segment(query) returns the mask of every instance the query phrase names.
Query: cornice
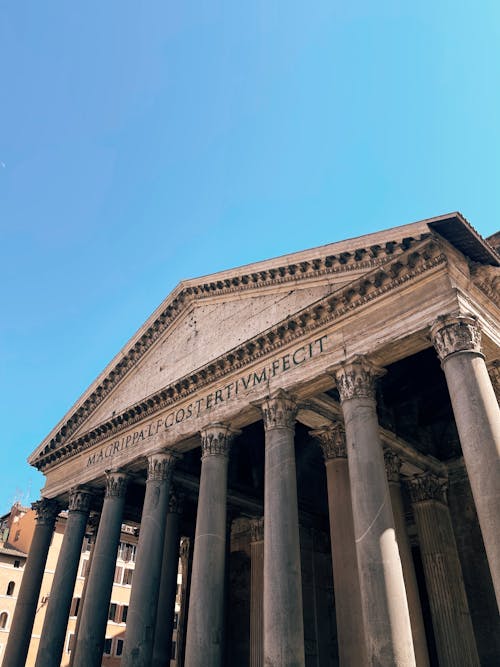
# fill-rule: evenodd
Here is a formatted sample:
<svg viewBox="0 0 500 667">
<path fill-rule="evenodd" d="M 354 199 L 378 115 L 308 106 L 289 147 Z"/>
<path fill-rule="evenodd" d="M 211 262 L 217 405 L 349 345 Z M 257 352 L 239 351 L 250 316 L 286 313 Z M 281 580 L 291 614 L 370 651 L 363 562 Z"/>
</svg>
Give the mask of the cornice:
<svg viewBox="0 0 500 667">
<path fill-rule="evenodd" d="M 36 457 L 30 457 L 30 463 L 42 471 L 51 465 L 66 459 L 170 406 L 228 375 L 253 363 L 299 338 L 342 318 L 447 261 L 446 256 L 437 240 L 424 233 L 419 240 L 408 238 L 397 244 L 386 244 L 391 250 L 385 249 L 384 261 L 376 265 L 368 272 L 332 293 L 305 307 L 209 363 L 135 404 L 122 413 L 102 423 L 71 441 L 72 434 L 123 377 L 117 372 L 112 371 L 91 396 L 72 416 Z M 189 287 L 190 293 L 186 295 L 178 294 L 179 305 L 171 304 L 142 337 L 149 336 L 149 343 L 138 341 L 118 364 L 125 374 L 157 339 L 179 314 L 181 305 L 186 303 L 186 299 L 193 300 L 194 288 Z M 226 287 L 221 286 L 221 295 Z"/>
</svg>

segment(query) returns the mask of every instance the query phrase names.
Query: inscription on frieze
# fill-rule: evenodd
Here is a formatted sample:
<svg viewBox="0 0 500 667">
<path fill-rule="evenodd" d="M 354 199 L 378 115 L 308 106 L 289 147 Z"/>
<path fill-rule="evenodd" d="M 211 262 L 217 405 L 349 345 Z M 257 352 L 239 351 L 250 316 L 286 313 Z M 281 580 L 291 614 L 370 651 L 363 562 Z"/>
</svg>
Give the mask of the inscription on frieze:
<svg viewBox="0 0 500 667">
<path fill-rule="evenodd" d="M 164 417 L 152 419 L 144 425 L 114 441 L 88 456 L 86 467 L 96 465 L 122 452 L 136 447 L 153 437 L 191 419 L 200 417 L 205 413 L 211 412 L 219 406 L 227 403 L 261 385 L 265 386 L 270 380 L 308 362 L 311 358 L 316 357 L 326 351 L 328 335 L 324 335 L 309 343 L 300 346 L 256 370 L 243 374 L 223 387 L 203 395 L 199 398 L 186 405 L 172 410 Z"/>
</svg>

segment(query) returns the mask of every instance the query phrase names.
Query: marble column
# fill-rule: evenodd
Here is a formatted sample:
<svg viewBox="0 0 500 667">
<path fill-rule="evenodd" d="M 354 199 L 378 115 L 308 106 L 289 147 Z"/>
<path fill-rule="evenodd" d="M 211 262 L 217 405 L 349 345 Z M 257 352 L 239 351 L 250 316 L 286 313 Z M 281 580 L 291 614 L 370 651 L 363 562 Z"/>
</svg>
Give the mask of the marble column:
<svg viewBox="0 0 500 667">
<path fill-rule="evenodd" d="M 60 508 L 56 500 L 43 498 L 31 505 L 36 514 L 36 524 L 17 600 L 8 641 L 2 663 L 3 667 L 24 667 L 29 648 L 32 630 L 46 562 L 57 516 Z"/>
<path fill-rule="evenodd" d="M 106 472 L 106 491 L 92 561 L 92 566 L 88 575 L 87 589 L 81 612 L 81 618 L 78 636 L 74 646 L 74 667 L 100 667 L 102 659 L 107 622 L 118 548 L 120 538 L 128 475 L 122 470 L 111 470 Z"/>
<path fill-rule="evenodd" d="M 223 424 L 212 424 L 201 431 L 202 461 L 197 514 L 187 632 L 185 660 L 185 665 L 191 667 L 220 667 L 223 649 L 222 642 L 223 632 L 226 535 L 227 471 L 230 443 L 236 433 Z"/>
<path fill-rule="evenodd" d="M 449 512 L 445 498 L 444 482 L 429 473 L 425 473 L 410 480 L 409 487 L 416 525 L 431 611 L 440 667 L 479 667 L 479 662 L 461 568 Z"/>
<path fill-rule="evenodd" d="M 175 612 L 175 599 L 176 595 L 180 540 L 179 531 L 179 521 L 182 510 L 182 494 L 176 492 L 171 489 L 166 524 L 163 552 L 163 557 L 157 610 L 152 663 L 152 667 L 164 667 L 169 664 L 172 650 L 172 644 L 173 624 Z"/>
<path fill-rule="evenodd" d="M 338 422 L 331 426 L 309 432 L 321 444 L 326 468 L 332 559 L 334 583 L 335 603 L 340 667 L 360 667 L 367 664 L 360 589 L 357 562 L 356 546 L 355 542 L 349 474 L 344 426 Z"/>
<path fill-rule="evenodd" d="M 401 487 L 400 474 L 401 460 L 395 452 L 388 449 L 384 451 L 384 457 L 394 519 L 396 535 L 401 560 L 409 610 L 415 656 L 417 667 L 429 667 L 429 662 L 427 643 L 420 599 L 409 537 L 407 532 Z"/>
<path fill-rule="evenodd" d="M 90 490 L 81 487 L 71 489 L 69 495 L 68 514 L 62 543 L 53 580 L 36 659 L 35 667 L 60 667 L 68 621 L 78 569 L 82 544 L 90 511 L 93 495 Z"/>
<path fill-rule="evenodd" d="M 295 421 L 297 405 L 284 390 L 280 390 L 261 404 L 265 431 L 264 540 L 264 628 L 263 632 L 264 664 L 275 667 L 303 667 L 305 663 L 301 572 L 296 471 L 294 444 Z"/>
<path fill-rule="evenodd" d="M 416 665 L 407 600 L 393 517 L 376 412 L 375 391 L 375 379 L 384 372 L 375 367 L 365 357 L 358 357 L 345 363 L 336 371 L 337 385 L 340 395 L 346 433 L 348 460 L 355 537 L 368 664 L 372 666 L 388 666 L 407 667 Z"/>
<path fill-rule="evenodd" d="M 148 456 L 148 469 L 146 487 L 132 587 L 127 618 L 127 626 L 121 662 L 122 667 L 150 667 L 152 657 L 160 581 L 166 521 L 169 499 L 169 492 L 172 473 L 176 457 L 173 453 L 166 451 L 158 451 Z"/>
<path fill-rule="evenodd" d="M 500 410 L 481 349 L 481 333 L 476 320 L 471 317 L 455 317 L 449 316 L 438 319 L 431 329 L 431 337 L 439 356 L 446 379 L 457 428 L 479 520 L 499 608 L 500 602 Z"/>
<path fill-rule="evenodd" d="M 251 585 L 250 608 L 250 667 L 263 667 L 264 663 L 263 658 L 263 590 L 264 568 L 264 524 L 263 517 L 255 518 L 250 521 L 251 539 L 250 545 L 251 561 Z"/>
</svg>

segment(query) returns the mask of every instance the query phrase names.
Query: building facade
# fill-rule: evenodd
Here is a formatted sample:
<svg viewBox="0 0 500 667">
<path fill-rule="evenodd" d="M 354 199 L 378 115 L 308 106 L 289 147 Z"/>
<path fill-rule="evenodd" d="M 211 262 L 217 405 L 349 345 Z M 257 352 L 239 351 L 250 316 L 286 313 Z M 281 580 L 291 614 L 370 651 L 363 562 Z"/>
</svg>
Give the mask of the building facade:
<svg viewBox="0 0 500 667">
<path fill-rule="evenodd" d="M 180 283 L 28 459 L 47 477 L 37 508 L 38 517 L 3 666 L 22 667 L 55 517 L 62 507 L 69 512 L 37 654 L 36 667 L 60 666 L 81 550 L 91 509 L 100 516 L 84 598 L 78 610 L 71 663 L 74 667 L 98 667 L 102 661 L 121 524 L 128 520 L 141 524 L 121 659 L 125 667 L 163 667 L 170 658 L 170 640 L 175 623 L 177 664 L 189 667 L 259 667 L 433 665 L 445 667 L 500 664 L 500 637 L 497 602 L 500 597 L 500 415 L 498 401 L 500 366 L 500 257 L 497 251 L 458 212 Z M 176 594 L 188 600 L 174 617 Z M 183 559 L 183 582 L 177 583 L 178 555 Z"/>
</svg>

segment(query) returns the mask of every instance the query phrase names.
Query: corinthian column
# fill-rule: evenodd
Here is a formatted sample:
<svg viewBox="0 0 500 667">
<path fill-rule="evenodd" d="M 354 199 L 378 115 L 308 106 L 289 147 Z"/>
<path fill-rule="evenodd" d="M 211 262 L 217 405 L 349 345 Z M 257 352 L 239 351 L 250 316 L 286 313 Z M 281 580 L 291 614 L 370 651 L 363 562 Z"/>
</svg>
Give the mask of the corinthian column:
<svg viewBox="0 0 500 667">
<path fill-rule="evenodd" d="M 59 508 L 57 501 L 44 498 L 31 505 L 36 514 L 36 524 L 22 580 L 11 626 L 9 637 L 2 663 L 3 667 L 24 667 L 28 652 L 38 599 L 48 553 Z"/>
<path fill-rule="evenodd" d="M 283 390 L 279 390 L 276 394 L 262 403 L 262 410 L 265 432 L 264 542 L 264 664 L 276 667 L 303 667 L 305 663 L 300 552 L 297 489 L 294 444 L 295 418 L 297 410 L 296 404 Z"/>
<path fill-rule="evenodd" d="M 361 667 L 367 663 L 356 550 L 354 531 L 349 473 L 344 428 L 339 421 L 330 427 L 309 432 L 320 442 L 325 462 L 327 480 L 329 515 L 337 627 L 340 667 Z"/>
<path fill-rule="evenodd" d="M 78 568 L 83 539 L 93 496 L 91 492 L 84 488 L 72 488 L 69 493 L 69 500 L 68 513 L 61 549 L 57 563 L 39 645 L 35 667 L 59 667 L 61 662 L 68 620 Z"/>
<path fill-rule="evenodd" d="M 250 612 L 250 667 L 263 667 L 263 585 L 264 563 L 264 528 L 263 517 L 252 519 L 250 523 L 251 533 L 250 551 L 251 553 L 251 589 Z"/>
<path fill-rule="evenodd" d="M 344 364 L 335 374 L 340 395 L 346 433 L 354 528 L 368 663 L 369 665 L 407 667 L 415 665 L 411 628 L 400 557 L 395 535 L 395 529 L 376 412 L 375 393 L 375 379 L 383 372 L 361 356 Z"/>
<path fill-rule="evenodd" d="M 191 667 L 220 667 L 222 658 L 223 615 L 226 543 L 227 466 L 231 439 L 237 434 L 224 424 L 212 424 L 201 431 L 202 462 L 197 514 L 187 632 L 185 665 Z"/>
<path fill-rule="evenodd" d="M 86 593 L 81 611 L 81 618 L 78 635 L 74 649 L 75 654 L 73 663 L 74 667 L 100 667 L 102 658 L 107 621 L 114 576 L 118 546 L 120 537 L 123 512 L 127 483 L 127 474 L 121 470 L 106 471 L 106 491 L 92 561 L 92 566 L 88 575 L 88 581 Z"/>
<path fill-rule="evenodd" d="M 444 482 L 428 473 L 410 479 L 409 486 L 423 563 L 440 667 L 479 667 L 479 662 L 457 549 L 449 512 L 445 498 Z"/>
<path fill-rule="evenodd" d="M 150 667 L 152 659 L 155 625 L 161 574 L 166 519 L 168 507 L 170 482 L 176 455 L 166 451 L 158 451 L 148 456 L 148 469 L 146 487 L 131 595 L 127 617 L 127 627 L 121 663 L 122 667 Z"/>
<path fill-rule="evenodd" d="M 481 350 L 481 332 L 475 319 L 471 317 L 445 317 L 439 319 L 431 329 L 432 340 L 441 360 L 447 383 L 463 454 L 470 482 L 497 598 L 497 603 L 500 609 L 500 410 Z"/>
<path fill-rule="evenodd" d="M 399 549 L 405 584 L 411 624 L 413 639 L 413 643 L 417 667 L 428 667 L 429 661 L 425 631 L 417 582 L 409 538 L 406 528 L 405 515 L 401 490 L 400 475 L 401 462 L 399 456 L 391 450 L 384 450 L 384 456 L 395 525 L 396 537 Z"/>
</svg>

